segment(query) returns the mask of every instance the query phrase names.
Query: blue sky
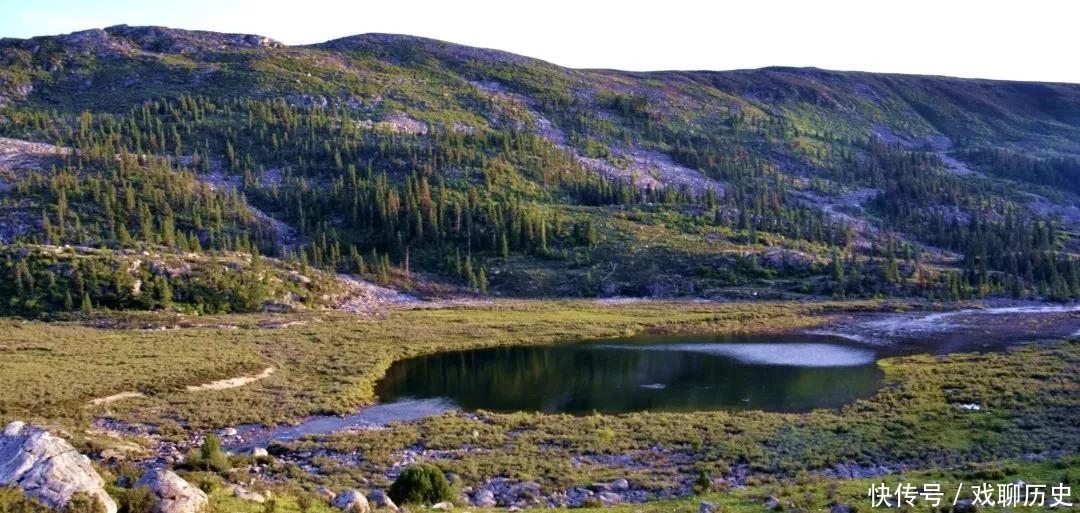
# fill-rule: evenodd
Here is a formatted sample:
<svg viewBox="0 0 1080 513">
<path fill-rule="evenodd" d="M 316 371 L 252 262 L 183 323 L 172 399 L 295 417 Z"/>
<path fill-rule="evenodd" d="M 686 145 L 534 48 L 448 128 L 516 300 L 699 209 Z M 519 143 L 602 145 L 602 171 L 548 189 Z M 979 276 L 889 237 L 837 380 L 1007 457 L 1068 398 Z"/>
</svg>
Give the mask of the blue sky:
<svg viewBox="0 0 1080 513">
<path fill-rule="evenodd" d="M 1021 2 L 955 0 L 800 0 L 711 1 L 703 0 L 669 0 L 646 2 L 596 0 L 550 0 L 536 3 L 482 0 L 413 0 L 353 1 L 309 0 L 294 2 L 209 0 L 155 1 L 109 0 L 0 0 L 0 37 L 29 37 L 123 24 L 147 25 L 259 34 L 291 44 L 312 43 L 365 32 L 403 33 L 510 51 L 573 67 L 598 67 L 637 70 L 676 69 L 734 69 L 781 65 L 856 70 L 1080 83 L 1080 68 L 1071 54 L 1076 47 L 1074 22 L 1080 5 L 1071 0 L 1029 0 Z"/>
</svg>

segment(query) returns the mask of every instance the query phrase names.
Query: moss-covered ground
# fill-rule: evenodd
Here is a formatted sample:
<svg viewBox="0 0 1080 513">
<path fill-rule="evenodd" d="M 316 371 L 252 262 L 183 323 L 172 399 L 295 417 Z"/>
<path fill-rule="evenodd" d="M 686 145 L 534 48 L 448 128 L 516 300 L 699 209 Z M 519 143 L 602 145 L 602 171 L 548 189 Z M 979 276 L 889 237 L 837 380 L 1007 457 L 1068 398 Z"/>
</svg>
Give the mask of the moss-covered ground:
<svg viewBox="0 0 1080 513">
<path fill-rule="evenodd" d="M 999 352 L 901 356 L 880 360 L 885 383 L 877 395 L 842 408 L 799 413 L 731 412 L 600 414 L 580 416 L 537 414 L 452 413 L 420 421 L 272 447 L 283 457 L 266 467 L 258 482 L 276 491 L 276 511 L 297 511 L 296 498 L 321 486 L 375 488 L 389 485 L 386 471 L 406 453 L 456 474 L 466 486 L 496 477 L 539 482 L 545 492 L 623 477 L 642 490 L 686 489 L 701 472 L 713 479 L 714 486 L 702 496 L 726 511 L 761 511 L 770 495 L 787 509 L 822 510 L 841 503 L 869 510 L 866 492 L 871 484 L 940 482 L 952 494 L 961 482 L 1075 484 L 1080 473 L 1080 423 L 1080 340 L 1047 340 Z M 372 318 L 327 312 L 189 317 L 149 314 L 102 317 L 90 324 L 2 321 L 0 373 L 6 384 L 0 392 L 2 420 L 25 419 L 59 428 L 94 457 L 114 442 L 86 430 L 94 419 L 107 416 L 123 421 L 148 423 L 179 441 L 210 429 L 246 423 L 294 422 L 310 414 L 350 412 L 374 401 L 373 385 L 394 360 L 430 352 L 498 344 L 536 344 L 657 331 L 745 333 L 781 332 L 829 323 L 832 314 L 909 308 L 895 303 L 752 303 L 541 301 L 503 301 L 447 307 L 399 309 Z M 261 370 L 274 366 L 273 375 L 243 387 L 217 391 L 189 392 L 187 386 Z M 695 511 L 697 498 L 682 498 L 614 508 L 629 511 Z M 213 494 L 218 511 L 264 511 L 266 506 L 243 503 L 220 491 Z M 135 390 L 147 396 L 88 406 L 92 399 Z M 124 468 L 98 461 L 110 480 Z M 222 472 L 221 479 L 246 482 L 250 475 Z M 360 453 L 356 464 L 343 464 L 337 454 Z M 302 469 L 294 454 L 316 453 L 303 461 L 315 468 Z M 213 474 L 191 472 L 189 479 L 203 483 Z M 959 407 L 970 402 L 983 407 L 977 412 Z"/>
</svg>

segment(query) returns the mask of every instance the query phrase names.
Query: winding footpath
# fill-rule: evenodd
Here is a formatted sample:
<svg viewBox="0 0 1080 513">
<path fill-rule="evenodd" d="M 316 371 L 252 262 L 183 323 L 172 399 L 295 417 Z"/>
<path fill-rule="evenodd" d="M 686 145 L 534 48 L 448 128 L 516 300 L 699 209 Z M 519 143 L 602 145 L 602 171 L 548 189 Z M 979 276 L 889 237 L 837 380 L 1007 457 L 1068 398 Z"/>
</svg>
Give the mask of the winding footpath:
<svg viewBox="0 0 1080 513">
<path fill-rule="evenodd" d="M 256 375 L 244 375 L 232 378 L 214 381 L 198 385 L 190 385 L 185 388 L 189 392 L 197 392 L 213 390 L 221 390 L 240 387 L 271 376 L 276 371 L 276 367 L 268 367 Z M 107 405 L 122 400 L 136 398 L 145 397 L 145 394 L 135 391 L 126 391 L 111 395 L 92 399 L 86 405 L 87 407 Z"/>
</svg>

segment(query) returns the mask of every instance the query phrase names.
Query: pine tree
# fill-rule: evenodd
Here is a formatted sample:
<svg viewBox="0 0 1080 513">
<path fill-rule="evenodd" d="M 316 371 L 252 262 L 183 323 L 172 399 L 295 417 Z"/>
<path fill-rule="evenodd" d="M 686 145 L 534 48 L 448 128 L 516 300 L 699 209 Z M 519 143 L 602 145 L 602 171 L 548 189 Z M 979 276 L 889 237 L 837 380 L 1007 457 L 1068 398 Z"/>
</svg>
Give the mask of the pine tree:
<svg viewBox="0 0 1080 513">
<path fill-rule="evenodd" d="M 88 314 L 92 313 L 93 308 L 90 296 L 88 292 L 84 292 L 81 304 L 80 309 L 83 314 Z"/>
<path fill-rule="evenodd" d="M 173 306 L 173 292 L 170 282 L 163 276 L 158 276 L 154 278 L 155 286 L 155 298 L 154 298 L 159 306 L 164 309 L 171 309 Z"/>
<path fill-rule="evenodd" d="M 838 252 L 833 252 L 831 263 L 831 274 L 834 281 L 842 283 L 845 279 L 844 266 L 842 261 Z"/>
<path fill-rule="evenodd" d="M 486 294 L 488 286 L 488 280 L 486 271 L 484 266 L 481 266 L 478 274 L 476 278 L 476 288 L 481 294 Z"/>
<path fill-rule="evenodd" d="M 355 273 L 362 274 L 365 272 L 365 263 L 363 257 L 354 245 L 350 245 L 350 257 L 353 263 L 353 268 Z"/>
<path fill-rule="evenodd" d="M 477 285 L 476 277 L 473 266 L 471 256 L 467 256 L 465 260 L 464 269 L 464 276 L 467 280 L 471 288 L 476 289 Z"/>
</svg>

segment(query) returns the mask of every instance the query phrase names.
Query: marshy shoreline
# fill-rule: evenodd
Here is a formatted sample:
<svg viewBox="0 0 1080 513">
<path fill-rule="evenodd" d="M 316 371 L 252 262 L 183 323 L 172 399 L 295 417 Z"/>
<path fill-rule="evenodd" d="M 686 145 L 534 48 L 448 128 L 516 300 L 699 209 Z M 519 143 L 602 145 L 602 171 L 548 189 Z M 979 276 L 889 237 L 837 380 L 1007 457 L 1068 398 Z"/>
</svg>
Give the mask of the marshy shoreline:
<svg viewBox="0 0 1080 513">
<path fill-rule="evenodd" d="M 269 459 L 248 459 L 247 475 L 266 486 L 283 486 L 296 471 L 303 486 L 358 486 L 384 489 L 402 468 L 418 462 L 432 462 L 459 478 L 462 502 L 475 507 L 492 497 L 497 506 L 538 507 L 628 503 L 686 499 L 692 492 L 696 475 L 705 474 L 716 489 L 756 489 L 803 474 L 817 480 L 846 482 L 979 465 L 1035 465 L 1072 460 L 1076 455 L 1063 448 L 1080 433 L 1064 416 L 1080 403 L 1075 393 L 1080 352 L 1077 342 L 1063 342 L 1080 328 L 1080 305 L 1024 305 L 1017 307 L 994 305 L 983 308 L 888 311 L 892 305 L 843 311 L 831 306 L 777 326 L 755 316 L 757 332 L 823 334 L 846 337 L 882 353 L 887 385 L 872 397 L 842 408 L 792 414 L 761 412 L 634 413 L 618 415 L 551 415 L 535 413 L 436 412 L 393 422 L 392 405 L 375 403 L 356 412 L 359 416 L 382 408 L 386 422 L 362 422 L 309 439 L 269 440 L 266 428 L 252 425 L 193 430 L 194 435 L 161 436 L 151 423 L 137 430 L 120 420 L 95 422 L 99 433 L 156 442 L 152 457 L 139 461 L 140 465 L 177 465 L 208 431 L 221 434 L 226 447 L 242 453 L 257 447 L 269 449 Z M 623 329 L 620 334 L 647 331 L 678 332 L 715 331 L 716 310 L 704 322 Z M 433 351 L 457 349 L 471 345 L 440 347 Z M 976 412 L 963 408 L 970 403 L 981 406 Z M 523 343 L 551 343 L 557 340 L 528 340 Z M 634 308 L 662 308 L 636 302 Z M 724 323 L 730 329 L 741 321 Z M 745 332 L 745 324 L 731 332 Z"/>
</svg>

